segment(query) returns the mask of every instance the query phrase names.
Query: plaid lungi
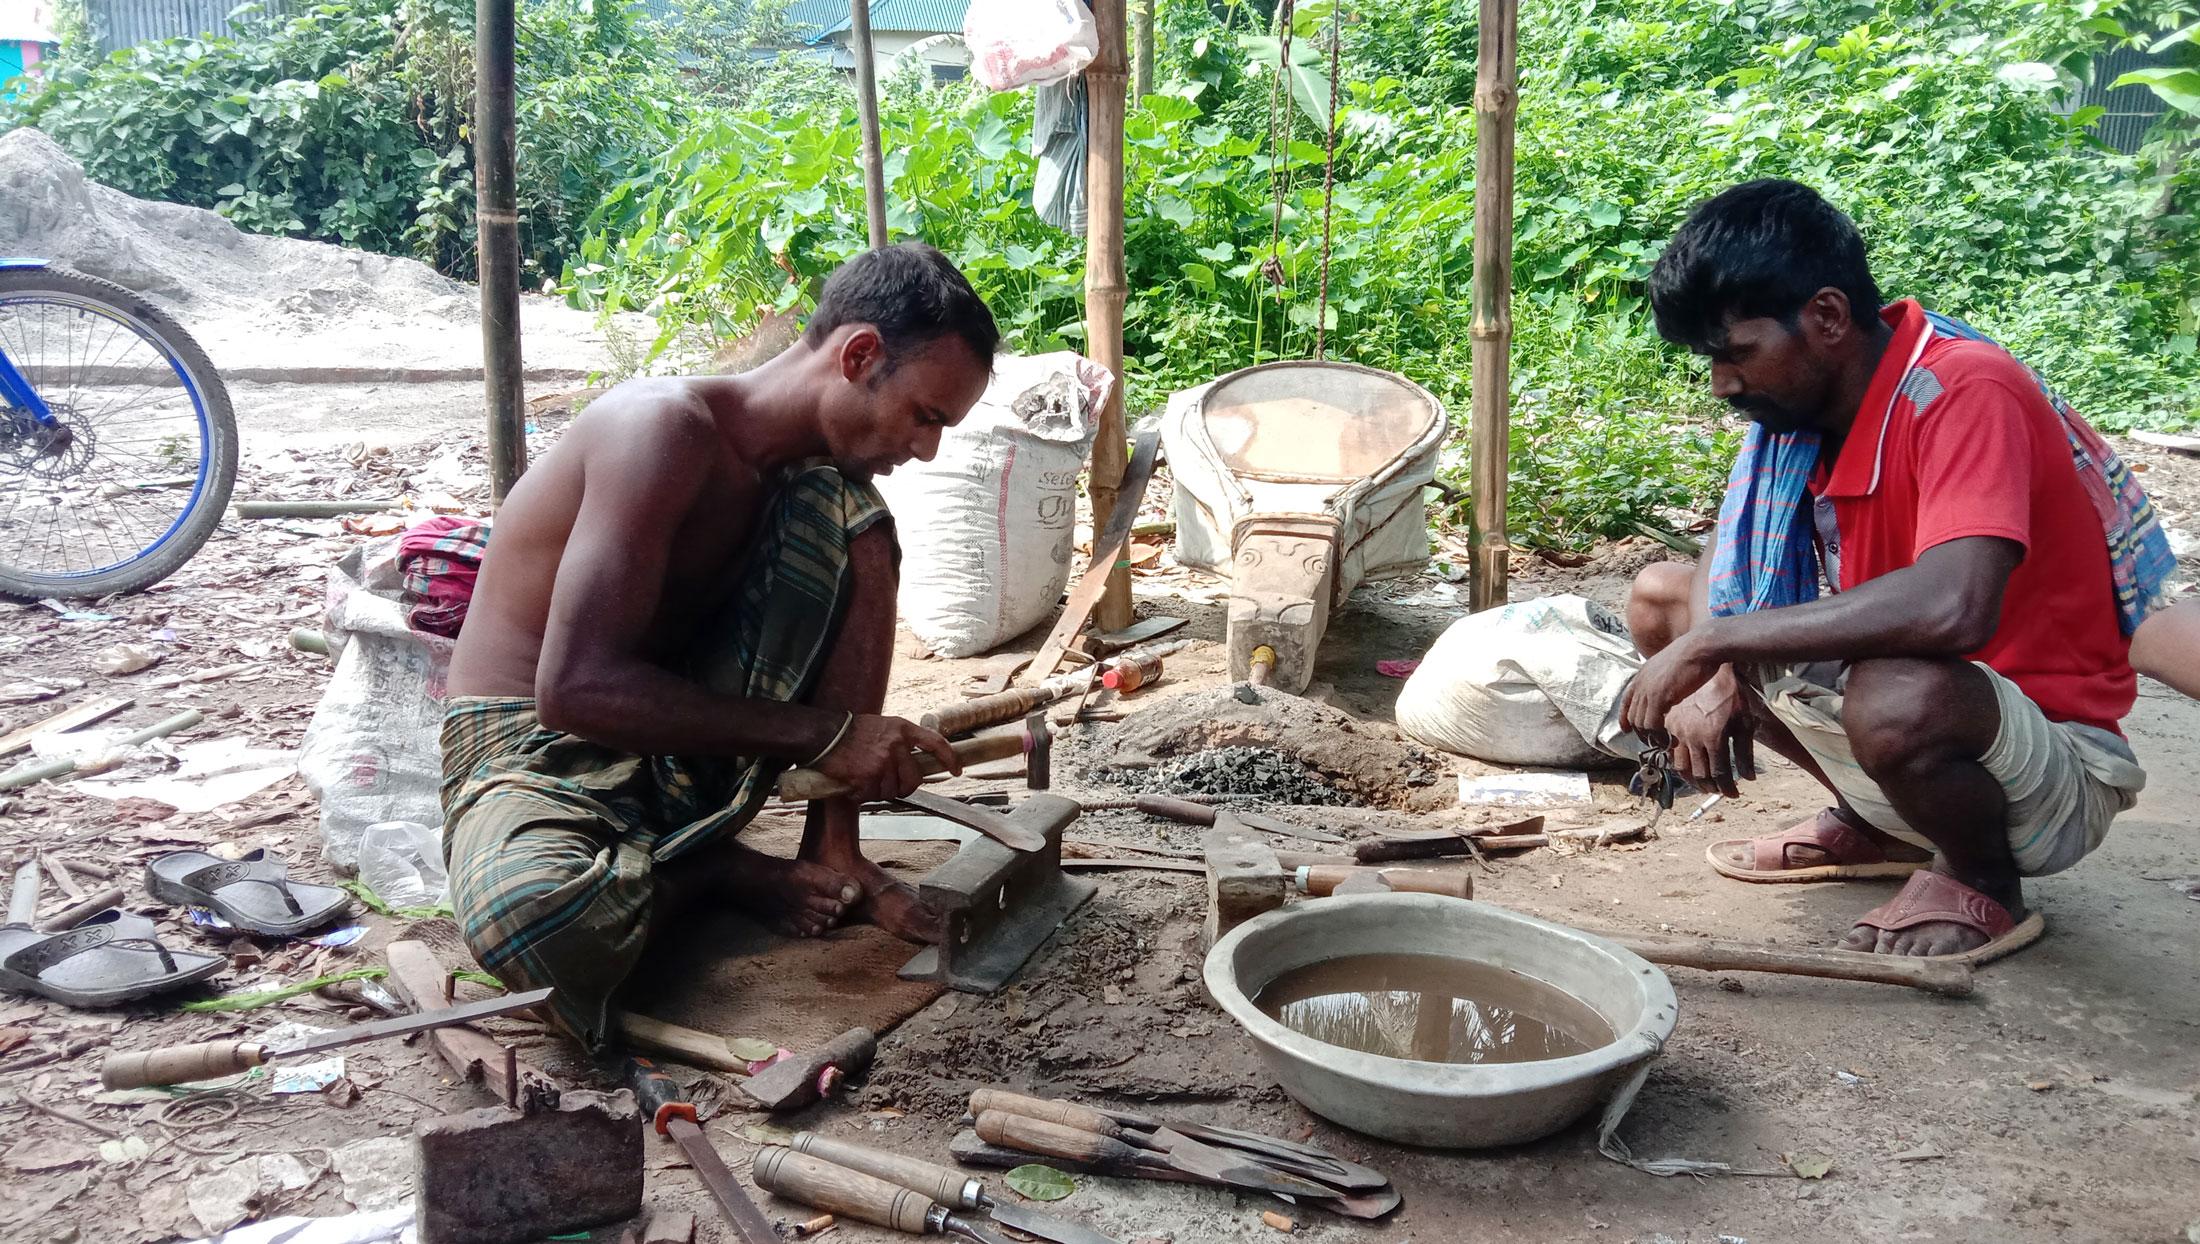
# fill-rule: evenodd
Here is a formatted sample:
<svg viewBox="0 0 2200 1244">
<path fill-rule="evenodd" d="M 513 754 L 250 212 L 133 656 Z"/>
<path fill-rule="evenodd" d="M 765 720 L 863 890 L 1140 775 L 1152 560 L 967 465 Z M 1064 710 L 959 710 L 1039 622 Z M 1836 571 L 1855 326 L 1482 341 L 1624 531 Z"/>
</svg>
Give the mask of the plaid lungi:
<svg viewBox="0 0 2200 1244">
<path fill-rule="evenodd" d="M 654 867 L 745 827 L 766 800 L 786 762 L 766 757 L 640 756 L 541 726 L 531 697 L 455 697 L 443 724 L 445 851 L 455 915 L 475 959 L 512 989 L 555 987 L 554 1012 L 563 1025 L 593 1049 L 612 1037 L 612 998 L 639 961 L 650 932 Z M 852 539 L 888 515 L 883 499 L 869 483 L 848 480 L 830 466 L 811 465 L 794 472 L 768 502 L 755 547 L 725 612 L 704 627 L 683 671 L 719 694 L 787 702 L 808 698 L 848 602 Z"/>
</svg>

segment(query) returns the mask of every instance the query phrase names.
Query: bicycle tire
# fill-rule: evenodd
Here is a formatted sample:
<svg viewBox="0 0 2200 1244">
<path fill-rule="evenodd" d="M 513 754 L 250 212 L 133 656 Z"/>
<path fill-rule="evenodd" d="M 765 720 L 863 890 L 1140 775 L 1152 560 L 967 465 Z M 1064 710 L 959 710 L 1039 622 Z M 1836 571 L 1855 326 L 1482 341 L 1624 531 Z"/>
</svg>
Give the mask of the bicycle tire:
<svg viewBox="0 0 2200 1244">
<path fill-rule="evenodd" d="M 194 500 L 169 531 L 129 560 L 90 574 L 40 574 L 13 569 L 7 564 L 8 550 L 0 547 L 0 597 L 23 601 L 51 598 L 88 599 L 140 591 L 170 576 L 197 554 L 216 529 L 231 499 L 237 470 L 238 435 L 228 391 L 202 348 L 178 322 L 141 295 L 115 283 L 63 268 L 0 269 L 0 295 L 47 293 L 78 299 L 135 322 L 150 336 L 152 343 L 184 368 L 197 398 L 205 432 L 201 461 L 212 466 Z"/>
</svg>

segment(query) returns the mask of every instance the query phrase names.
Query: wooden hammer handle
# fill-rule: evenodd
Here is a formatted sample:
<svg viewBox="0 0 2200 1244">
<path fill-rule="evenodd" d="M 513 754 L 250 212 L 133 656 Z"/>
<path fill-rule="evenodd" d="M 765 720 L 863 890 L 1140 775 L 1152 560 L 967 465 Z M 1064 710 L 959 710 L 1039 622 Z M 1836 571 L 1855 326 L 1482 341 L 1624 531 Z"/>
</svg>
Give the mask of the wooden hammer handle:
<svg viewBox="0 0 2200 1244">
<path fill-rule="evenodd" d="M 1186 824 L 1212 826 L 1217 822 L 1218 808 L 1167 796 L 1146 794 L 1135 797 L 1135 807 L 1141 812 Z"/>
<path fill-rule="evenodd" d="M 1299 887 L 1306 894 L 1320 896 L 1329 895 L 1348 880 L 1369 875 L 1377 877 L 1393 891 L 1436 894 L 1465 899 L 1472 899 L 1473 874 L 1463 869 L 1449 870 L 1401 868 L 1367 868 L 1345 865 L 1305 866 L 1300 869 Z"/>
<path fill-rule="evenodd" d="M 790 1149 L 888 1182 L 923 1195 L 936 1202 L 952 1207 L 975 1208 L 965 1193 L 975 1181 L 963 1172 L 936 1163 L 801 1131 L 788 1142 Z"/>
<path fill-rule="evenodd" d="M 767 1147 L 756 1154 L 751 1173 L 758 1186 L 776 1195 L 841 1216 L 913 1234 L 923 1234 L 933 1203 L 921 1194 L 869 1175 L 785 1147 Z"/>
<path fill-rule="evenodd" d="M 1042 685 L 1037 687 L 1014 689 L 972 699 L 966 702 L 925 714 L 918 723 L 945 735 L 951 735 L 1019 719 L 1035 709 L 1042 708 L 1067 694 Z"/>
<path fill-rule="evenodd" d="M 1142 1159 L 1143 1151 L 1115 1138 L 1027 1116 L 999 1111 L 988 1111 L 977 1116 L 975 1128 L 980 1138 L 988 1143 L 1027 1152 L 1088 1163 L 1106 1173 L 1132 1173 Z"/>
<path fill-rule="evenodd" d="M 1076 1103 L 1032 1097 L 998 1089 L 980 1089 L 972 1093 L 968 1108 L 973 1116 L 994 1112 L 1018 1115 L 1110 1137 L 1120 1137 L 1121 1126 L 1113 1116 Z"/>
<path fill-rule="evenodd" d="M 1025 749 L 1024 730 L 1019 729 L 990 733 L 955 742 L 951 746 L 964 766 L 1023 755 Z M 791 802 L 835 798 L 847 795 L 850 789 L 842 782 L 814 769 L 791 769 L 781 775 L 778 784 L 779 798 Z M 917 753 L 918 770 L 926 776 L 943 771 L 944 767 L 930 753 Z"/>
<path fill-rule="evenodd" d="M 1753 971 L 1909 986 L 1949 996 L 1966 996 L 1972 992 L 1973 970 L 1968 964 L 1906 956 L 1817 948 L 1782 948 L 1739 942 L 1643 934 L 1597 933 L 1653 963 L 1715 971 Z"/>
<path fill-rule="evenodd" d="M 267 1047 L 254 1042 L 218 1041 L 181 1046 L 108 1054 L 101 1063 L 101 1086 L 113 1090 L 169 1085 L 222 1077 L 251 1069 L 267 1061 Z"/>
</svg>

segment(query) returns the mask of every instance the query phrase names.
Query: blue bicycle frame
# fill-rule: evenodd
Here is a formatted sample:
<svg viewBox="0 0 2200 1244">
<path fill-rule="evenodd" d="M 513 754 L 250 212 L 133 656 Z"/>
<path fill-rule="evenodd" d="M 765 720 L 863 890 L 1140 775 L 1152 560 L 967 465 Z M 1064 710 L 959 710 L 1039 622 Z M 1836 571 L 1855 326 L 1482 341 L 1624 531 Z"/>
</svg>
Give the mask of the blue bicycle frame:
<svg viewBox="0 0 2200 1244">
<path fill-rule="evenodd" d="M 34 424 L 51 426 L 54 422 L 50 409 L 4 350 L 0 350 L 0 400 L 27 413 Z M 0 257 L 0 271 L 42 269 L 48 266 L 46 261 L 37 259 Z"/>
</svg>

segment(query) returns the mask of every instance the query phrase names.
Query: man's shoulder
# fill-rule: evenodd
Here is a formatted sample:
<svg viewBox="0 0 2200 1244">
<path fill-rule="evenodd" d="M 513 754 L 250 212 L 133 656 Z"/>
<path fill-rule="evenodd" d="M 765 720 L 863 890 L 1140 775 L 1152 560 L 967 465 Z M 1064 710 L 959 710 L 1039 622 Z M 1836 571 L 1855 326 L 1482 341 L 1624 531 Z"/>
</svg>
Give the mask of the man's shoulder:
<svg viewBox="0 0 2200 1244">
<path fill-rule="evenodd" d="M 1946 337 L 1938 337 L 1929 343 L 1903 392 L 1916 400 L 1918 388 L 1936 388 L 1941 394 L 1962 386 L 1982 395 L 1991 395 L 1994 386 L 2006 389 L 2028 404 L 2035 400 L 2043 404 L 2047 401 L 2034 371 L 1993 341 Z M 1920 385 L 1920 376 L 1929 377 L 1930 384 Z"/>
<path fill-rule="evenodd" d="M 624 381 L 590 404 L 575 421 L 574 428 L 585 433 L 591 448 L 606 450 L 617 448 L 631 449 L 639 443 L 652 447 L 699 445 L 715 438 L 718 425 L 711 405 L 691 379 L 652 377 Z"/>
</svg>

